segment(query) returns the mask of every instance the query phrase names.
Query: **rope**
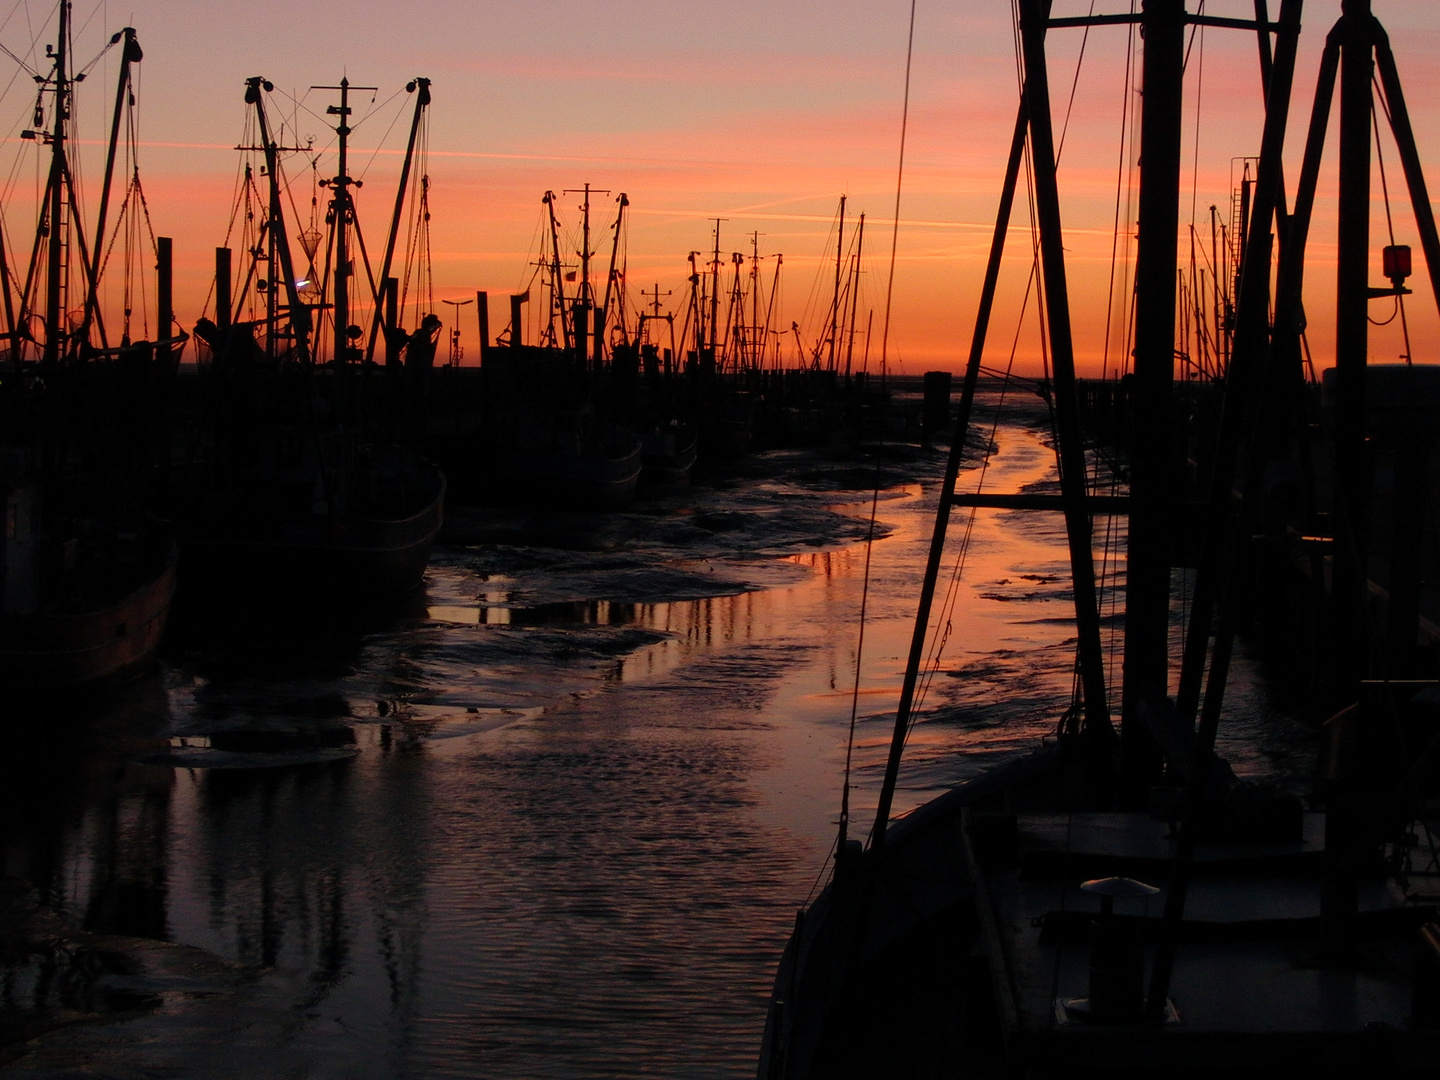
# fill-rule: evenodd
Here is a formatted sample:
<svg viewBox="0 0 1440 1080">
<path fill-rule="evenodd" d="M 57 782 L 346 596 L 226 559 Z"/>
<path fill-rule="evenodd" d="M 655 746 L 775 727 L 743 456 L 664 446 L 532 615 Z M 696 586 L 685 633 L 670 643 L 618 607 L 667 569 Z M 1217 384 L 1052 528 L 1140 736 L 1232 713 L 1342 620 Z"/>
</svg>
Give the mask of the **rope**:
<svg viewBox="0 0 1440 1080">
<path fill-rule="evenodd" d="M 875 464 L 875 482 L 866 539 L 864 565 L 852 703 L 847 740 L 838 837 L 836 844 L 838 850 L 844 846 L 848 827 L 853 754 L 857 718 L 869 588 L 871 563 L 880 485 L 881 469 L 880 457 L 877 452 Z"/>
</svg>

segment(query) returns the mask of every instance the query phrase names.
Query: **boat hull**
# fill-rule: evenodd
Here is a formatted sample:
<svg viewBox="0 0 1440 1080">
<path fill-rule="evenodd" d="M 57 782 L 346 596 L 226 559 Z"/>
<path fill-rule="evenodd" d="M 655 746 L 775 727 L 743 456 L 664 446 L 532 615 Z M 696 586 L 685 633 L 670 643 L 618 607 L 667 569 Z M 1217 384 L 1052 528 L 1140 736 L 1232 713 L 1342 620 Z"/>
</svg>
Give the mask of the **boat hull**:
<svg viewBox="0 0 1440 1080">
<path fill-rule="evenodd" d="M 145 669 L 154 659 L 166 626 L 177 580 L 177 548 L 168 543 L 158 572 L 120 600 L 94 609 L 72 612 L 41 612 L 31 615 L 0 615 L 0 682 L 10 690 L 28 694 L 78 692 L 115 684 Z"/>
<path fill-rule="evenodd" d="M 190 530 L 182 540 L 182 581 L 185 597 L 192 602 L 252 602 L 252 598 L 343 606 L 373 602 L 400 596 L 420 585 L 433 543 L 442 524 L 446 481 L 438 468 L 424 464 L 425 481 L 432 497 L 416 511 L 403 517 L 352 516 L 332 522 L 324 517 L 230 521 L 227 528 L 210 527 Z"/>
<path fill-rule="evenodd" d="M 642 469 L 640 475 L 640 483 L 645 486 L 668 487 L 679 487 L 688 486 L 697 457 L 697 441 L 693 435 L 688 436 L 666 433 L 642 437 Z"/>
<path fill-rule="evenodd" d="M 577 509 L 603 511 L 622 509 L 634 502 L 641 478 L 642 456 L 640 441 L 635 440 L 619 453 L 565 454 L 552 452 L 518 453 L 511 455 L 503 469 L 504 481 L 501 486 L 512 500 L 547 509 Z"/>
</svg>

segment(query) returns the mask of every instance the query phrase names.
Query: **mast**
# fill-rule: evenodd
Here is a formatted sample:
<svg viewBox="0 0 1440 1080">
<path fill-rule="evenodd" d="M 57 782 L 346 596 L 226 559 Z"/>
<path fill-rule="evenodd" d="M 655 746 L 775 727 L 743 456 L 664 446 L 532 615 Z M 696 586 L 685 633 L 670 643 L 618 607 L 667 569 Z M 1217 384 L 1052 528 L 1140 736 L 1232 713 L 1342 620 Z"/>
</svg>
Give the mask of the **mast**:
<svg viewBox="0 0 1440 1080">
<path fill-rule="evenodd" d="M 1283 362 L 1284 300 L 1277 304 L 1274 338 L 1269 323 L 1272 232 L 1282 201 L 1282 153 L 1289 110 L 1302 0 L 1282 0 L 1274 60 L 1264 66 L 1266 111 L 1247 232 L 1249 236 L 1240 270 L 1232 360 L 1225 374 L 1225 394 L 1211 473 L 1205 533 L 1177 699 L 1180 729 L 1193 731 L 1201 677 L 1214 612 L 1220 608 L 1199 725 L 1191 752 L 1185 815 L 1179 833 L 1160 942 L 1152 968 L 1146 1008 L 1148 1022 L 1157 1023 L 1163 1014 L 1185 907 L 1197 835 L 1192 811 L 1204 800 L 1237 624 L 1238 553 L 1251 519 L 1243 507 L 1240 516 L 1229 513 L 1244 439 L 1254 428 L 1266 395 L 1267 367 Z M 1246 503 L 1254 504 L 1256 461 L 1250 461 L 1242 478 Z M 1282 249 L 1281 285 L 1293 252 Z M 1325 65 L 1322 61 L 1320 85 L 1325 85 Z M 1251 446 L 1251 458 L 1259 458 L 1258 447 Z"/>
<path fill-rule="evenodd" d="M 840 198 L 838 224 L 834 287 L 832 300 L 829 339 L 828 368 L 832 372 L 836 369 L 837 325 L 839 318 L 841 270 L 845 216 L 846 195 L 842 194 Z"/>
<path fill-rule="evenodd" d="M 255 107 L 257 124 L 265 157 L 269 183 L 270 204 L 268 222 L 280 260 L 289 304 L 289 320 L 297 357 L 303 363 L 309 360 L 310 311 L 299 296 L 287 231 L 284 225 L 282 194 L 280 186 L 278 147 L 271 137 L 261 95 L 262 88 L 268 92 L 274 85 L 260 77 L 250 77 L 246 83 L 245 101 Z"/>
<path fill-rule="evenodd" d="M 1087 474 L 1076 399 L 1073 344 L 1056 171 L 1056 160 L 1045 49 L 1045 34 L 1049 0 L 1020 0 L 1025 82 L 1024 97 L 1028 112 L 1031 154 L 1034 163 L 1036 212 L 1040 233 L 1041 265 L 1054 378 L 1054 404 L 1059 442 L 1059 471 L 1074 592 L 1085 732 L 1099 742 L 1112 734 L 1106 686 L 1092 548 L 1092 525 L 1087 504 Z"/>
<path fill-rule="evenodd" d="M 1335 384 L 1335 533 L 1333 583 L 1337 648 L 1333 661 L 1343 695 L 1349 698 L 1369 668 L 1365 627 L 1365 570 L 1358 553 L 1365 550 L 1368 492 L 1365 435 L 1365 377 L 1368 347 L 1372 81 L 1373 65 L 1372 15 L 1369 0 L 1343 0 L 1340 61 L 1338 219 L 1336 293 Z"/>
<path fill-rule="evenodd" d="M 1131 498 L 1126 566 L 1126 605 L 1121 727 L 1122 781 L 1130 795 L 1138 797 L 1158 780 L 1162 762 L 1141 711 L 1161 708 L 1167 695 L 1170 579 L 1169 534 L 1171 483 L 1170 421 L 1175 345 L 1177 251 L 1186 12 L 1184 0 L 1144 0 L 1141 27 L 1144 43 L 1135 314 L 1133 437 L 1131 452 Z"/>
<path fill-rule="evenodd" d="M 143 59 L 134 28 L 126 27 L 111 37 L 111 44 L 124 40 L 119 77 L 117 83 L 97 225 L 94 235 L 96 242 L 89 266 L 87 291 L 82 325 L 77 339 L 82 342 L 87 341 L 90 325 L 97 318 L 98 289 L 101 257 L 104 249 L 105 228 L 113 179 L 122 114 L 131 83 L 131 65 Z M 102 326 L 102 345 L 106 343 Z"/>
<path fill-rule="evenodd" d="M 18 364 L 20 359 L 20 341 L 11 290 L 10 272 L 7 251 L 7 245 L 4 235 L 3 225 L 0 225 L 0 291 L 3 291 L 3 300 L 5 319 L 5 332 L 10 344 L 10 354 L 13 361 Z"/>
<path fill-rule="evenodd" d="M 352 112 L 347 100 L 351 87 L 345 76 L 338 86 L 318 86 L 311 89 L 339 90 L 340 104 L 327 107 L 326 114 L 337 117 L 338 154 L 337 175 L 324 184 L 332 189 L 333 195 L 331 203 L 335 258 L 333 285 L 333 315 L 334 337 L 332 348 L 339 369 L 343 370 L 347 362 L 350 319 L 349 277 L 351 273 L 349 243 L 349 228 L 355 217 L 350 188 L 361 184 L 348 175 L 348 138 L 351 132 L 348 119 Z M 354 87 L 358 90 L 376 90 L 376 87 Z"/>
<path fill-rule="evenodd" d="M 587 181 L 583 187 L 584 201 L 581 206 L 582 214 L 582 235 L 580 295 L 578 299 L 588 307 L 593 305 L 593 295 L 591 287 L 589 265 L 591 256 L 590 243 L 589 201 L 590 187 Z"/>
<path fill-rule="evenodd" d="M 776 252 L 776 266 L 772 278 L 772 283 L 767 305 L 761 351 L 761 359 L 763 364 L 764 349 L 768 343 L 773 323 L 774 306 L 783 264 L 783 254 Z M 776 365 L 777 369 L 782 366 L 780 343 L 777 339 L 776 358 Z"/>
<path fill-rule="evenodd" d="M 67 171 L 65 165 L 65 130 L 70 108 L 71 89 L 68 73 L 68 56 L 70 9 L 70 0 L 61 0 L 55 62 L 55 109 L 51 134 L 51 165 L 47 189 L 49 204 L 47 212 L 49 228 L 45 318 L 46 336 L 44 359 L 47 364 L 57 363 L 60 358 L 63 333 L 63 288 L 62 273 L 65 255 L 64 248 L 67 231 L 62 221 L 65 204 L 63 186 Z"/>
<path fill-rule="evenodd" d="M 752 233 L 751 281 L 750 286 L 751 310 L 750 324 L 755 340 L 751 342 L 749 362 L 751 367 L 758 369 L 763 365 L 763 345 L 765 340 L 759 319 L 759 302 L 760 286 L 758 244 L 758 231 Z"/>
<path fill-rule="evenodd" d="M 343 76 L 340 85 L 340 105 L 327 107 L 327 115 L 338 115 L 337 134 L 339 138 L 337 176 L 331 181 L 335 196 L 332 205 L 334 210 L 336 234 L 335 246 L 336 258 L 333 299 L 333 314 L 334 336 L 332 344 L 333 355 L 338 367 L 343 368 L 346 361 L 345 351 L 348 339 L 349 311 L 349 268 L 348 229 L 349 213 L 348 138 L 350 131 L 348 120 L 351 110 L 348 105 L 349 83 Z"/>
<path fill-rule="evenodd" d="M 694 329 L 695 353 L 697 364 L 704 345 L 704 331 L 700 293 L 700 273 L 695 259 L 701 253 L 697 251 L 690 251 L 688 257 L 691 267 L 691 274 L 689 279 L 690 289 L 690 309 L 693 316 Z"/>
<path fill-rule="evenodd" d="M 589 354 L 589 314 L 593 307 L 593 296 L 591 288 L 589 264 L 591 255 L 590 248 L 589 202 L 590 186 L 587 181 L 583 188 L 584 200 L 581 207 L 582 215 L 582 245 L 580 253 L 581 267 L 579 294 L 574 305 L 574 324 L 571 330 L 575 340 L 576 359 L 581 368 L 586 366 Z"/>
<path fill-rule="evenodd" d="M 265 300 L 266 320 L 266 357 L 273 361 L 276 357 L 277 338 L 275 330 L 279 299 L 279 293 L 274 271 L 278 261 L 275 224 L 267 219 L 262 226 L 262 234 L 266 247 L 267 265 L 269 269 L 269 286 L 266 291 Z M 248 188 L 251 183 L 251 165 L 247 162 L 245 169 L 245 181 Z"/>
<path fill-rule="evenodd" d="M 554 339 L 554 324 L 556 313 L 559 312 L 562 338 L 562 349 L 569 351 L 571 344 L 570 330 L 565 318 L 565 298 L 558 235 L 558 226 L 554 209 L 555 195 L 553 191 L 547 190 L 541 199 L 548 211 L 552 249 L 551 276 L 551 318 L 550 338 L 553 345 Z"/>
<path fill-rule="evenodd" d="M 617 198 L 617 214 L 614 225 L 614 235 L 603 303 L 595 319 L 594 327 L 596 338 L 594 355 L 597 365 L 604 361 L 603 350 L 604 330 L 616 277 L 624 210 L 629 205 L 627 195 L 622 191 Z M 625 339 L 623 312 L 620 322 L 622 339 Z"/>
<path fill-rule="evenodd" d="M 712 362 L 717 359 L 718 305 L 720 235 L 720 226 L 722 219 L 717 217 L 714 235 L 714 249 L 711 262 L 712 275 L 709 324 L 709 338 Z"/>
<path fill-rule="evenodd" d="M 877 851 L 883 848 L 918 677 L 953 504 L 954 492 L 962 457 L 1012 210 L 1017 181 L 1025 150 L 1029 111 L 1027 105 L 1031 83 L 1027 80 L 1018 111 L 989 254 L 955 426 L 938 504 L 901 691 L 883 780 L 871 835 L 871 849 Z M 843 842 L 846 822 L 842 815 L 841 838 Z"/>
<path fill-rule="evenodd" d="M 407 84 L 407 91 L 418 92 L 395 201 L 390 228 L 378 278 L 381 283 L 382 292 L 388 287 L 384 284 L 389 278 L 411 172 L 417 139 L 425 111 L 431 100 L 430 79 L 418 77 Z M 377 296 L 375 316 L 373 321 L 366 354 L 367 362 L 373 359 L 379 330 L 383 317 L 381 298 Z"/>
<path fill-rule="evenodd" d="M 849 303 L 850 307 L 846 349 L 845 374 L 848 380 L 851 373 L 856 316 L 858 308 L 858 290 L 860 271 L 860 263 L 863 247 L 863 236 L 865 215 L 863 211 L 859 218 L 856 240 L 857 245 L 851 281 Z"/>
</svg>

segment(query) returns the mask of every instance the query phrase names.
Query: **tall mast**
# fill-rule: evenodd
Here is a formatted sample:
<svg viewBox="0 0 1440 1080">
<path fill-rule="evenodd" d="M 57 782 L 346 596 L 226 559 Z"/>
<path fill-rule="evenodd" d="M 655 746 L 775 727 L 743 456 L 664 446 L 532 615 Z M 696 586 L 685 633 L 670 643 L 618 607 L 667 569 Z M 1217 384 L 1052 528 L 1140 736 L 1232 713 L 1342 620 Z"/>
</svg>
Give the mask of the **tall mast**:
<svg viewBox="0 0 1440 1080">
<path fill-rule="evenodd" d="M 1157 781 L 1161 760 L 1141 714 L 1145 708 L 1158 708 L 1167 696 L 1170 581 L 1169 534 L 1171 407 L 1175 344 L 1177 249 L 1186 10 L 1184 0 L 1144 0 L 1141 26 L 1144 40 L 1136 288 L 1134 433 L 1131 454 L 1131 503 L 1126 568 L 1125 652 L 1121 718 L 1123 782 L 1132 795 L 1145 791 Z"/>
<path fill-rule="evenodd" d="M 1060 478 L 1076 610 L 1079 661 L 1086 732 L 1097 742 L 1106 742 L 1113 733 L 1110 723 L 1092 548 L 1092 525 L 1087 504 L 1087 475 L 1078 414 L 1074 366 L 1074 352 L 1055 161 L 1055 150 L 1045 49 L 1045 26 L 1050 0 L 1020 0 L 1021 32 L 1024 55 L 1024 98 L 1030 129 L 1031 159 L 1034 163 L 1036 216 L 1040 231 L 1041 272 L 1046 300 L 1046 312 L 1051 350 Z"/>
<path fill-rule="evenodd" d="M 762 363 L 763 359 L 764 345 L 768 345 L 772 323 L 776 296 L 778 289 L 783 261 L 783 255 L 777 252 L 775 269 L 772 275 L 772 283 L 767 305 L 762 351 Z M 780 344 L 777 339 L 776 360 L 777 369 L 782 366 Z"/>
<path fill-rule="evenodd" d="M 596 341 L 595 348 L 596 362 L 603 361 L 603 333 L 616 277 L 624 211 L 629 204 L 627 195 L 622 191 L 617 198 L 617 214 L 614 225 L 614 237 L 603 303 L 595 322 Z M 628 341 L 624 320 L 623 309 L 616 300 L 620 315 L 620 324 L 622 339 Z"/>
<path fill-rule="evenodd" d="M 48 217 L 49 233 L 48 242 L 45 362 L 54 363 L 60 359 L 62 338 L 64 333 L 64 304 L 62 274 L 65 256 L 66 227 L 61 223 L 65 202 L 63 189 L 67 172 L 65 165 L 65 131 L 70 109 L 70 83 L 68 74 L 69 0 L 60 0 L 55 67 L 55 107 L 51 137 L 52 158 L 47 193 L 49 198 Z"/>
<path fill-rule="evenodd" d="M 336 260 L 333 297 L 334 335 L 332 350 L 338 365 L 344 365 L 349 321 L 349 305 L 348 282 L 349 277 L 348 224 L 349 215 L 348 138 L 350 131 L 348 120 L 351 111 L 348 105 L 349 79 L 342 77 L 340 85 L 340 105 L 327 107 L 327 114 L 338 115 L 339 121 L 336 131 L 339 139 L 337 175 L 332 182 L 335 195 L 333 202 L 336 231 Z"/>
<path fill-rule="evenodd" d="M 710 315 L 709 336 L 712 359 L 716 359 L 715 354 L 717 350 L 719 273 L 720 231 L 721 219 L 717 218 L 714 235 L 714 247 L 711 264 L 712 272 L 712 283 L 710 301 Z"/>
<path fill-rule="evenodd" d="M 837 250 L 835 268 L 835 278 L 830 321 L 828 366 L 831 371 L 836 370 L 836 355 L 840 299 L 841 267 L 843 252 L 843 239 L 845 216 L 846 195 L 842 194 L 840 198 L 837 240 Z"/>
<path fill-rule="evenodd" d="M 758 231 L 752 233 L 752 248 L 750 294 L 751 292 L 751 316 L 750 321 L 752 340 L 749 351 L 750 355 L 749 360 L 751 366 L 757 368 L 761 365 L 760 346 L 763 342 L 763 338 L 758 338 L 759 330 L 759 294 L 760 290 L 758 240 Z"/>
<path fill-rule="evenodd" d="M 583 187 L 584 200 L 581 207 L 582 217 L 581 279 L 579 301 L 587 307 L 593 306 L 593 295 L 591 287 L 589 266 L 591 254 L 590 247 L 590 224 L 589 220 L 590 204 L 589 200 L 590 186 L 587 181 Z"/>
<path fill-rule="evenodd" d="M 859 218 L 856 240 L 857 246 L 851 280 L 849 303 L 850 309 L 846 349 L 845 372 L 847 379 L 851 373 L 856 316 L 858 307 L 858 290 L 861 258 L 863 247 L 863 235 L 865 216 L 863 212 Z"/>
<path fill-rule="evenodd" d="M 1368 349 L 1371 145 L 1373 54 L 1372 14 L 1369 0 L 1343 0 L 1341 22 L 1336 330 L 1335 341 L 1335 473 L 1338 481 L 1334 498 L 1335 544 L 1333 592 L 1340 647 L 1333 659 L 1345 693 L 1353 695 L 1360 680 L 1368 675 L 1364 611 L 1365 567 L 1356 554 L 1365 550 L 1368 493 L 1365 436 L 1365 378 Z"/>
<path fill-rule="evenodd" d="M 383 293 L 385 282 L 389 278 L 411 172 L 416 144 L 424 113 L 430 102 L 430 80 L 426 78 L 416 78 L 407 85 L 407 91 L 418 92 L 395 202 L 390 229 L 378 279 Z M 375 314 L 369 339 L 366 357 L 367 361 L 373 358 L 379 329 L 383 317 L 381 298 L 377 296 Z"/>
<path fill-rule="evenodd" d="M 262 88 L 266 91 L 273 89 L 272 84 L 259 77 L 247 78 L 245 100 L 254 107 L 268 175 L 270 204 L 267 222 L 279 256 L 289 304 L 289 320 L 297 357 L 302 363 L 309 359 L 309 339 L 311 324 L 309 309 L 299 295 L 287 231 L 284 226 L 283 206 L 279 174 L 279 148 L 271 137 L 261 95 Z"/>
<path fill-rule="evenodd" d="M 360 184 L 348 176 L 348 136 L 352 132 L 347 120 L 352 111 L 348 104 L 350 85 L 344 76 L 339 85 L 313 88 L 340 91 L 340 104 L 327 107 L 327 115 L 337 116 L 338 156 L 337 175 L 327 183 L 334 193 L 331 204 L 335 234 L 335 261 L 333 285 L 333 322 L 334 328 L 333 355 L 342 369 L 346 361 L 350 320 L 350 301 L 349 290 L 350 262 L 348 228 L 354 218 L 353 203 L 348 190 Z M 355 87 L 359 90 L 375 90 L 375 87 Z"/>
<path fill-rule="evenodd" d="M 554 339 L 554 322 L 557 311 L 560 318 L 563 348 L 567 351 L 571 348 L 570 330 L 565 318 L 565 300 L 558 235 L 558 225 L 554 209 L 555 195 L 553 191 L 547 190 L 541 200 L 547 207 L 552 245 L 551 280 L 551 327 L 550 336 L 552 344 Z"/>
<path fill-rule="evenodd" d="M 690 285 L 690 305 L 694 323 L 695 354 L 697 363 L 704 346 L 704 334 L 703 321 L 701 317 L 702 309 L 699 293 L 700 275 L 696 261 L 699 252 L 693 250 L 687 255 L 691 266 Z"/>
<path fill-rule="evenodd" d="M 86 342 L 91 322 L 96 319 L 100 264 L 104 247 L 105 229 L 117 152 L 119 131 L 125 103 L 131 84 L 130 65 L 143 59 L 134 28 L 126 27 L 112 38 L 112 44 L 123 37 L 124 43 L 117 86 L 96 230 L 94 234 L 95 246 L 91 256 L 83 320 L 77 340 Z M 102 344 L 104 335 L 102 326 Z"/>
</svg>

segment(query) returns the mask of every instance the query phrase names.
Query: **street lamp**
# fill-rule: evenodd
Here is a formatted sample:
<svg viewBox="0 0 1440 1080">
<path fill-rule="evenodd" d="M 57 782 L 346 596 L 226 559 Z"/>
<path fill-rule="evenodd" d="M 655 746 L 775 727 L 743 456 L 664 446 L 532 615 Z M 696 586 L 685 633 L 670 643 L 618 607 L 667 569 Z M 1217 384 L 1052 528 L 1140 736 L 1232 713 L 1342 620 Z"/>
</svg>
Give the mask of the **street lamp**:
<svg viewBox="0 0 1440 1080">
<path fill-rule="evenodd" d="M 450 335 L 450 346 L 447 366 L 458 367 L 463 356 L 463 351 L 460 345 L 460 324 L 458 308 L 474 302 L 473 298 L 459 301 L 455 300 L 443 299 L 442 302 L 453 306 L 456 310 Z"/>
</svg>

